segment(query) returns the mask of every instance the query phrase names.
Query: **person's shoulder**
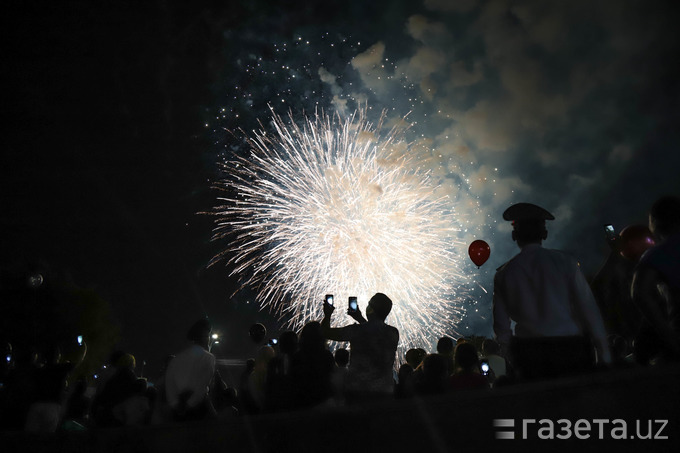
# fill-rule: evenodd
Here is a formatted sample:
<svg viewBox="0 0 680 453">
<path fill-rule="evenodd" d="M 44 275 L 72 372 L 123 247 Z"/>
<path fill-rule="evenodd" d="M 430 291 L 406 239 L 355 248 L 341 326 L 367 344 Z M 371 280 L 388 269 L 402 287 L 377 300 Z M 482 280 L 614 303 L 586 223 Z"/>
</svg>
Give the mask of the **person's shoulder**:
<svg viewBox="0 0 680 453">
<path fill-rule="evenodd" d="M 385 324 L 388 335 L 397 343 L 398 343 L 400 336 L 399 331 L 396 327 L 386 324 Z"/>
<path fill-rule="evenodd" d="M 522 254 L 521 252 L 516 254 L 511 258 L 496 269 L 496 276 L 501 275 L 506 271 L 514 266 L 520 265 L 519 262 L 522 258 Z"/>
<path fill-rule="evenodd" d="M 636 267 L 653 266 L 660 261 L 665 261 L 669 259 L 676 259 L 680 254 L 680 234 L 676 234 L 667 239 L 666 241 L 659 243 L 645 251 L 638 263 Z"/>
<path fill-rule="evenodd" d="M 216 363 L 216 359 L 215 355 L 208 351 L 202 348 L 201 349 L 203 350 L 202 354 L 203 360 L 214 365 Z"/>
<path fill-rule="evenodd" d="M 380 329 L 392 332 L 398 332 L 397 328 L 389 324 L 388 325 L 386 321 L 378 321 L 376 320 L 371 323 L 376 326 Z M 369 324 L 370 322 L 369 323 L 365 323 L 365 324 Z"/>
<path fill-rule="evenodd" d="M 512 259 L 499 266 L 496 270 L 496 271 L 497 276 L 500 272 L 501 275 L 502 273 L 506 268 L 508 264 L 509 264 Z"/>
<path fill-rule="evenodd" d="M 517 254 L 496 269 L 496 277 L 504 275 L 503 274 L 503 273 L 516 264 L 518 260 L 519 254 Z"/>
</svg>

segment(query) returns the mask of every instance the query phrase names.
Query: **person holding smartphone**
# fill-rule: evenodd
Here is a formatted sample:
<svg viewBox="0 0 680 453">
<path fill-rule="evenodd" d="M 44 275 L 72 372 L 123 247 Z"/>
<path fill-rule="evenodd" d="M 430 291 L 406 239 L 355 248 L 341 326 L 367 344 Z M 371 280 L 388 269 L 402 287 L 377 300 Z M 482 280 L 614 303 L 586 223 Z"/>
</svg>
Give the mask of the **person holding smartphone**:
<svg viewBox="0 0 680 453">
<path fill-rule="evenodd" d="M 338 328 L 331 327 L 331 316 L 335 309 L 333 305 L 324 302 L 324 318 L 321 324 L 323 333 L 329 340 L 350 342 L 350 361 L 346 387 L 346 399 L 350 404 L 354 401 L 367 401 L 381 399 L 392 396 L 394 389 L 392 374 L 396 352 L 399 340 L 399 332 L 396 328 L 384 323 L 392 308 L 392 302 L 385 294 L 377 293 L 370 299 L 366 309 L 366 319 L 362 314 L 355 297 L 350 297 L 347 314 L 358 322 Z"/>
</svg>

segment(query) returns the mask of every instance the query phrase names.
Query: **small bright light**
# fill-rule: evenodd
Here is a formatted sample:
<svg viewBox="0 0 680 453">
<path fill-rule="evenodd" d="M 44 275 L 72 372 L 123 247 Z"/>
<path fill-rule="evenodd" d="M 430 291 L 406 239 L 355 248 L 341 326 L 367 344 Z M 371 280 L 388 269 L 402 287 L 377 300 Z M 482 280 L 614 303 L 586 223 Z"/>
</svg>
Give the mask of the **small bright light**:
<svg viewBox="0 0 680 453">
<path fill-rule="evenodd" d="M 214 333 L 216 334 L 212 334 L 212 339 L 216 340 L 219 337 L 218 334 Z"/>
</svg>

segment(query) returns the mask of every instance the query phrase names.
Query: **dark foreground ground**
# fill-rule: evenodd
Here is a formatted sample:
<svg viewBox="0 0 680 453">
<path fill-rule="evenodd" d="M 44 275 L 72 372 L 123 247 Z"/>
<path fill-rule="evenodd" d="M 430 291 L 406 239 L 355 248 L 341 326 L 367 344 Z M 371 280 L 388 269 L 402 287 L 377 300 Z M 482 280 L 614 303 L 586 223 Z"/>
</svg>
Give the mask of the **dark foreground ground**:
<svg viewBox="0 0 680 453">
<path fill-rule="evenodd" d="M 151 427 L 98 430 L 39 436 L 22 433 L 0 433 L 1 451 L 41 452 L 48 451 L 71 452 L 289 452 L 455 452 L 464 451 L 487 452 L 631 452 L 642 453 L 680 451 L 680 366 L 605 372 L 594 375 L 511 387 L 491 392 L 421 398 L 404 401 L 391 401 L 380 404 L 248 417 Z M 511 419 L 514 427 L 494 427 L 494 419 Z M 553 435 L 570 438 L 540 439 L 550 435 L 549 423 L 554 423 Z M 497 439 L 499 432 L 513 433 L 515 439 Z"/>
</svg>

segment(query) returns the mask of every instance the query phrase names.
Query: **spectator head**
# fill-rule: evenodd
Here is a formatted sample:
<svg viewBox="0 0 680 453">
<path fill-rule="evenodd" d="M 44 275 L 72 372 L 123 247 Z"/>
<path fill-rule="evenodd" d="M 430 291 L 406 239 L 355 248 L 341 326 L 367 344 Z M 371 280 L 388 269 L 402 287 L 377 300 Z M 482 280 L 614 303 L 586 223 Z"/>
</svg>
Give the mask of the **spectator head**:
<svg viewBox="0 0 680 453">
<path fill-rule="evenodd" d="M 322 333 L 321 324 L 315 320 L 306 324 L 303 328 L 300 334 L 299 345 L 301 351 L 311 351 L 324 349 L 326 345 L 326 341 Z"/>
<path fill-rule="evenodd" d="M 126 353 L 124 353 L 117 361 L 115 365 L 118 368 L 128 368 L 132 370 L 136 369 L 136 362 L 135 358 L 132 354 Z"/>
<path fill-rule="evenodd" d="M 457 344 L 455 351 L 455 366 L 456 370 L 461 370 L 465 372 L 473 371 L 475 368 L 479 366 L 479 361 L 476 348 L 472 343 L 468 342 Z"/>
<path fill-rule="evenodd" d="M 335 351 L 334 358 L 335 362 L 337 366 L 342 368 L 347 367 L 350 358 L 350 354 L 348 350 L 344 348 L 340 348 Z"/>
<path fill-rule="evenodd" d="M 147 380 L 143 378 L 137 378 L 132 386 L 132 388 L 135 394 L 142 394 L 146 392 L 148 384 Z"/>
<path fill-rule="evenodd" d="M 655 202 L 650 210 L 649 219 L 649 227 L 653 234 L 663 241 L 669 236 L 680 232 L 680 197 L 674 196 L 665 196 L 660 198 Z"/>
<path fill-rule="evenodd" d="M 413 348 L 408 350 L 405 357 L 407 364 L 411 366 L 411 368 L 415 370 L 419 366 L 426 355 L 426 351 L 421 348 Z"/>
<path fill-rule="evenodd" d="M 485 339 L 482 344 L 482 351 L 483 355 L 487 356 L 492 355 L 499 355 L 500 351 L 500 346 L 495 340 L 491 339 Z"/>
<path fill-rule="evenodd" d="M 545 226 L 545 221 L 541 220 L 524 220 L 522 221 L 517 221 L 513 222 L 513 227 L 512 238 L 520 246 L 533 243 L 540 243 L 547 238 L 547 230 Z"/>
<path fill-rule="evenodd" d="M 529 203 L 518 203 L 509 207 L 503 214 L 503 220 L 512 221 L 513 228 L 512 239 L 521 247 L 528 244 L 535 243 L 539 244 L 547 238 L 547 230 L 545 224 L 545 220 L 554 220 L 554 216 L 544 209 L 536 205 Z"/>
<path fill-rule="evenodd" d="M 107 359 L 107 364 L 115 367 L 118 361 L 125 353 L 124 351 L 120 350 L 116 350 L 112 352 L 111 353 Z"/>
<path fill-rule="evenodd" d="M 399 382 L 403 382 L 407 379 L 411 378 L 414 372 L 414 368 L 410 365 L 407 363 L 408 364 L 404 364 L 400 367 L 398 372 Z"/>
<path fill-rule="evenodd" d="M 628 344 L 625 338 L 620 335 L 614 334 L 608 336 L 608 341 L 612 355 L 615 361 L 623 361 L 629 353 L 629 349 Z"/>
<path fill-rule="evenodd" d="M 422 367 L 424 375 L 427 379 L 439 380 L 445 378 L 447 371 L 447 367 L 445 358 L 438 354 L 429 354 L 424 358 Z"/>
<path fill-rule="evenodd" d="M 293 354 L 298 348 L 298 337 L 296 333 L 292 331 L 285 331 L 280 334 L 278 346 L 279 346 L 279 351 L 283 354 Z"/>
<path fill-rule="evenodd" d="M 267 331 L 264 325 L 260 323 L 257 323 L 252 325 L 249 329 L 249 335 L 251 339 L 254 343 L 259 344 L 263 341 L 266 335 Z"/>
<path fill-rule="evenodd" d="M 376 293 L 370 300 L 366 312 L 367 320 L 376 319 L 384 321 L 390 313 L 392 306 L 392 302 L 389 297 L 382 293 Z"/>
<path fill-rule="evenodd" d="M 454 348 L 454 343 L 452 338 L 446 336 L 439 339 L 437 345 L 437 353 L 444 355 L 452 355 Z"/>
<path fill-rule="evenodd" d="M 208 350 L 211 337 L 210 336 L 212 329 L 210 322 L 206 319 L 200 319 L 193 324 L 189 330 L 187 335 L 187 339 Z"/>
</svg>

